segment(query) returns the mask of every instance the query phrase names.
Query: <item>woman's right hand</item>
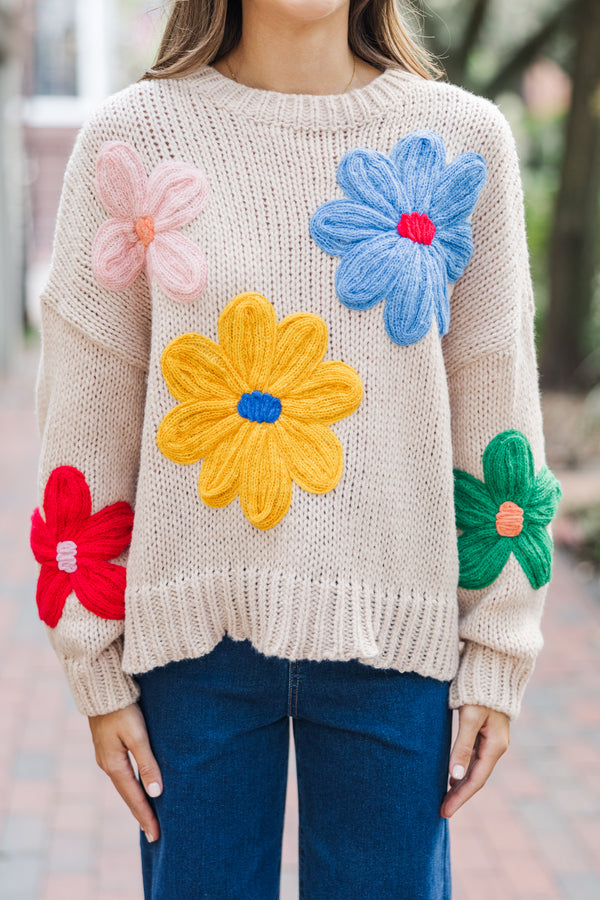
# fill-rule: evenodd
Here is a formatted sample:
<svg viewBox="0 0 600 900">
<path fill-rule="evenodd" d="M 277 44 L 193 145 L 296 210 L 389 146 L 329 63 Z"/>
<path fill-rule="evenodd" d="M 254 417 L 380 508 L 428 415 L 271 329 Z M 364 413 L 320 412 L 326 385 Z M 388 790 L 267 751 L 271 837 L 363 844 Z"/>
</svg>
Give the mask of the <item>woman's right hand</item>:
<svg viewBox="0 0 600 900">
<path fill-rule="evenodd" d="M 160 769 L 151 749 L 143 715 L 137 702 L 126 707 L 108 714 L 88 717 L 94 744 L 97 764 L 111 779 L 114 785 L 129 807 L 150 842 L 157 840 L 160 835 L 159 824 L 139 782 L 135 775 L 128 753 L 130 751 L 138 767 L 141 779 L 147 793 L 153 797 L 159 796 L 163 787 Z"/>
</svg>

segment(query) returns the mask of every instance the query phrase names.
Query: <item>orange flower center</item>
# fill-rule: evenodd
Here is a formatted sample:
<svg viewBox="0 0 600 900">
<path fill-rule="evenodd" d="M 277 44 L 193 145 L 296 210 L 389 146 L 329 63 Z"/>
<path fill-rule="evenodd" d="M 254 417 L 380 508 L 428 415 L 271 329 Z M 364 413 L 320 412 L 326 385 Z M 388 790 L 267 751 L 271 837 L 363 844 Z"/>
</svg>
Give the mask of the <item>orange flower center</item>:
<svg viewBox="0 0 600 900">
<path fill-rule="evenodd" d="M 496 531 L 502 536 L 516 536 L 521 533 L 523 526 L 523 509 L 511 501 L 505 501 L 500 505 L 499 510 L 496 515 Z"/>
<path fill-rule="evenodd" d="M 151 216 L 139 217 L 135 223 L 135 230 L 144 247 L 148 247 L 150 243 L 154 240 L 155 235 L 154 228 L 154 221 Z"/>
</svg>

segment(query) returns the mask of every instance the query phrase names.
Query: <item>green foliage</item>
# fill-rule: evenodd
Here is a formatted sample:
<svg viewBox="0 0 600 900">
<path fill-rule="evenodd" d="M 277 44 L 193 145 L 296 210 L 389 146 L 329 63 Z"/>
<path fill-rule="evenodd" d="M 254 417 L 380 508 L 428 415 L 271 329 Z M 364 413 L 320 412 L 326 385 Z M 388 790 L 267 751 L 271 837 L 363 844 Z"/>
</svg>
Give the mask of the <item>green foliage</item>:
<svg viewBox="0 0 600 900">
<path fill-rule="evenodd" d="M 522 128 L 528 144 L 528 153 L 523 165 L 523 177 L 528 238 L 537 309 L 541 325 L 547 309 L 549 300 L 549 270 L 548 263 L 552 220 L 558 187 L 564 139 L 564 115 L 542 120 L 533 116 L 525 108 L 522 120 Z"/>
<path fill-rule="evenodd" d="M 578 527 L 578 539 L 572 549 L 577 557 L 592 564 L 596 570 L 600 572 L 600 506 L 595 506 L 578 509 L 573 515 Z"/>
<path fill-rule="evenodd" d="M 498 105 L 510 123 L 517 141 L 523 181 L 527 233 L 531 268 L 536 304 L 536 340 L 538 353 L 541 349 L 541 339 L 549 298 L 549 275 L 548 262 L 552 220 L 559 179 L 564 140 L 564 114 L 541 118 L 535 116 L 528 110 L 519 94 L 506 93 L 497 98 Z"/>
</svg>

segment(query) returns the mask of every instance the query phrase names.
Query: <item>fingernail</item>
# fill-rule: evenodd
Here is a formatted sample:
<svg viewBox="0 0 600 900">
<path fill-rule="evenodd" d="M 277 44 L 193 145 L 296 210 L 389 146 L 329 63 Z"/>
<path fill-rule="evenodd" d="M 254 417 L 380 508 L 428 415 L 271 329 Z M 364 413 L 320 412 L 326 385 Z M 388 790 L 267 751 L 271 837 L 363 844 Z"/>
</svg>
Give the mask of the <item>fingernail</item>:
<svg viewBox="0 0 600 900">
<path fill-rule="evenodd" d="M 151 843 L 155 841 L 155 837 L 147 832 L 144 832 L 148 842 Z"/>
<path fill-rule="evenodd" d="M 162 789 L 159 783 L 153 782 L 148 785 L 147 792 L 150 796 L 154 798 L 158 797 L 162 793 Z"/>
<path fill-rule="evenodd" d="M 465 772 L 464 766 L 457 764 L 453 768 L 452 773 L 452 777 L 458 780 L 463 779 Z"/>
</svg>

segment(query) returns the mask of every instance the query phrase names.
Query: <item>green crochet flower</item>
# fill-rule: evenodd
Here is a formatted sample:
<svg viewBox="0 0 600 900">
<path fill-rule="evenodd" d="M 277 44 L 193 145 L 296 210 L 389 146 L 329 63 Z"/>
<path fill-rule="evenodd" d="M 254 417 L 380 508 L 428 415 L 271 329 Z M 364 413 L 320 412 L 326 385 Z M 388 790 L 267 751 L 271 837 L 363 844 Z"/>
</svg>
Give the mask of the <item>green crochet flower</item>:
<svg viewBox="0 0 600 900">
<path fill-rule="evenodd" d="M 562 493 L 559 481 L 545 464 L 535 476 L 533 454 L 528 440 L 520 431 L 506 430 L 495 436 L 485 449 L 482 459 L 484 482 L 465 471 L 454 468 L 456 526 L 463 532 L 458 538 L 460 572 L 459 586 L 470 589 L 485 588 L 496 579 L 513 552 L 535 590 L 550 581 L 552 560 L 553 542 L 546 527 L 555 515 Z"/>
</svg>

